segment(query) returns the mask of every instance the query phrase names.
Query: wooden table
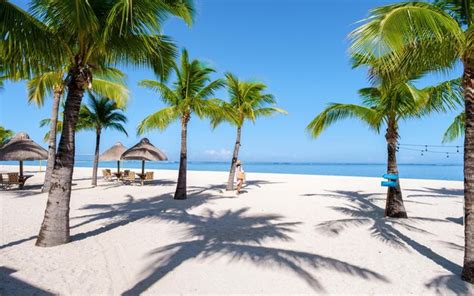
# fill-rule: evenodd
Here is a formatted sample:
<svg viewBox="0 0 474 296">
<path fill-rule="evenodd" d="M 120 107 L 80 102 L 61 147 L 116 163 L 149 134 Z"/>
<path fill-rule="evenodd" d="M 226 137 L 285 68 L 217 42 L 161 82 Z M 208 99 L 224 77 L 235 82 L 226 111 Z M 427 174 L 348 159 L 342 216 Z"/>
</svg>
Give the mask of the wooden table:
<svg viewBox="0 0 474 296">
<path fill-rule="evenodd" d="M 138 173 L 136 175 L 140 178 L 141 182 L 141 186 L 145 185 L 144 184 L 144 182 L 146 178 L 146 174 L 142 174 Z"/>
<path fill-rule="evenodd" d="M 124 175 L 124 173 L 122 172 L 114 172 L 113 175 L 116 176 L 117 179 L 120 180 L 121 180 Z"/>
</svg>

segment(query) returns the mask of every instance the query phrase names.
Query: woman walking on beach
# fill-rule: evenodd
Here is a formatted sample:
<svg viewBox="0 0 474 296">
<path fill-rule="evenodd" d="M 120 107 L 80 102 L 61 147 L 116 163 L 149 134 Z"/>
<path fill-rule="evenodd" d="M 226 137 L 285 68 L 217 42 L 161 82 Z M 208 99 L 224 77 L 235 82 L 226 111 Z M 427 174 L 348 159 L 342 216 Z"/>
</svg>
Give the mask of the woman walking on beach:
<svg viewBox="0 0 474 296">
<path fill-rule="evenodd" d="M 241 189 L 243 185 L 245 178 L 245 173 L 242 165 L 240 160 L 236 162 L 237 174 L 236 176 L 237 180 L 237 194 L 240 194 Z"/>
</svg>

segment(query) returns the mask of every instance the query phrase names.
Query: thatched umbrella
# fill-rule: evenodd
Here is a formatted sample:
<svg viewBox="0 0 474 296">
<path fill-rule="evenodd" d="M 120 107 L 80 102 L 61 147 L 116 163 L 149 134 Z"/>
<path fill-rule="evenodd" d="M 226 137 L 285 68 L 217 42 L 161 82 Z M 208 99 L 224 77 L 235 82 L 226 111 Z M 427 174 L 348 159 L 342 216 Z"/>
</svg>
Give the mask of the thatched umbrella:
<svg viewBox="0 0 474 296">
<path fill-rule="evenodd" d="M 26 133 L 21 132 L 17 134 L 7 143 L 0 148 L 0 161 L 19 161 L 20 167 L 20 177 L 23 178 L 23 161 L 40 160 L 44 160 L 48 158 L 48 152 L 43 148 L 32 140 L 30 138 Z"/>
<path fill-rule="evenodd" d="M 99 160 L 102 161 L 117 161 L 117 173 L 120 173 L 120 162 L 122 154 L 128 149 L 120 142 L 116 142 L 112 147 L 107 150 L 101 155 L 100 156 Z"/>
<path fill-rule="evenodd" d="M 150 142 L 147 138 L 143 138 L 141 141 L 123 153 L 121 157 L 122 160 L 142 160 L 142 176 L 145 172 L 145 161 L 163 161 L 168 160 L 166 155 L 160 150 L 150 143 Z"/>
</svg>

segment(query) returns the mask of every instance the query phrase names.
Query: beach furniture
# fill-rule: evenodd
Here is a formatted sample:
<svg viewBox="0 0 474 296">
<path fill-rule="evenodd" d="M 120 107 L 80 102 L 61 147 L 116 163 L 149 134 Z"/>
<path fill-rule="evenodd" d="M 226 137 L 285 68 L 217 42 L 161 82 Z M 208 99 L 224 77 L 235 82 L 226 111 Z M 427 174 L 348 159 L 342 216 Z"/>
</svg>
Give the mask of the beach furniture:
<svg viewBox="0 0 474 296">
<path fill-rule="evenodd" d="M 136 174 L 139 176 L 141 183 L 142 187 L 144 184 L 144 182 L 148 181 L 152 181 L 154 178 L 154 172 L 147 172 L 144 174 Z"/>
<path fill-rule="evenodd" d="M 6 177 L 4 176 L 5 174 L 0 174 L 0 186 L 5 189 L 11 189 L 12 186 L 14 186 L 18 185 L 19 189 L 23 189 L 25 182 L 30 178 L 34 176 L 32 175 L 20 175 L 20 174 L 16 172 L 12 172 L 10 173 L 6 173 Z"/>
<path fill-rule="evenodd" d="M 20 184 L 19 185 L 21 189 L 28 178 L 32 177 L 32 175 L 23 175 L 23 161 L 42 160 L 46 160 L 48 157 L 48 152 L 43 148 L 39 145 L 30 139 L 30 138 L 26 133 L 20 132 L 14 136 L 11 140 L 0 148 L 0 161 L 19 161 L 19 176 L 18 176 Z"/>
<path fill-rule="evenodd" d="M 142 160 L 141 173 L 139 176 L 143 176 L 142 180 L 143 181 L 146 176 L 145 171 L 145 161 L 163 161 L 167 160 L 167 156 L 163 152 L 153 145 L 150 142 L 147 138 L 143 138 L 141 141 L 126 151 L 122 154 L 121 159 L 126 160 Z"/>
<path fill-rule="evenodd" d="M 131 171 L 127 171 L 129 172 L 122 178 L 122 182 L 126 184 L 133 184 L 136 180 L 136 176 L 135 172 Z"/>
<path fill-rule="evenodd" d="M 112 179 L 112 175 L 110 169 L 103 169 L 102 172 L 104 180 L 111 181 Z"/>
<path fill-rule="evenodd" d="M 385 179 L 387 179 L 387 181 L 383 181 L 381 182 L 381 186 L 388 187 L 396 187 L 398 183 L 398 175 L 396 174 L 384 174 L 383 177 Z"/>
<path fill-rule="evenodd" d="M 117 172 L 118 173 L 114 174 L 119 180 L 121 176 L 120 167 L 120 162 L 122 154 L 128 149 L 120 142 L 116 142 L 112 147 L 107 150 L 101 155 L 100 156 L 99 160 L 102 161 L 117 161 Z"/>
</svg>

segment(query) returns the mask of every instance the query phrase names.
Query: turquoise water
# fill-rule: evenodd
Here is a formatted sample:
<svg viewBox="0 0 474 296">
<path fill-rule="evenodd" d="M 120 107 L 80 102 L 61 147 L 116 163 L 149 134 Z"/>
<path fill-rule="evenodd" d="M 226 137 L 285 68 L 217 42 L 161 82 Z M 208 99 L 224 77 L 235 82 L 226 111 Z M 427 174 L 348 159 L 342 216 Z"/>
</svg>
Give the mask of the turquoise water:
<svg viewBox="0 0 474 296">
<path fill-rule="evenodd" d="M 386 164 L 345 164 L 337 163 L 333 164 L 327 163 L 279 163 L 257 162 L 244 162 L 246 172 L 269 173 L 298 174 L 321 175 L 359 176 L 374 177 L 381 177 L 386 171 Z M 399 164 L 400 177 L 404 178 L 427 179 L 450 180 L 463 180 L 463 165 L 413 164 Z M 217 162 L 189 161 L 187 169 L 197 171 L 228 171 L 230 164 L 226 162 Z M 153 169 L 157 169 L 178 170 L 178 162 L 146 162 L 146 168 Z M 77 157 L 76 166 L 81 167 L 92 167 L 91 157 Z M 141 161 L 123 161 L 121 167 L 141 169 Z M 116 162 L 101 162 L 99 167 L 116 167 Z M 25 165 L 38 165 L 38 162 L 25 162 Z M 17 162 L 0 162 L 0 164 L 17 164 Z M 46 161 L 42 161 L 43 166 L 46 165 Z"/>
</svg>

